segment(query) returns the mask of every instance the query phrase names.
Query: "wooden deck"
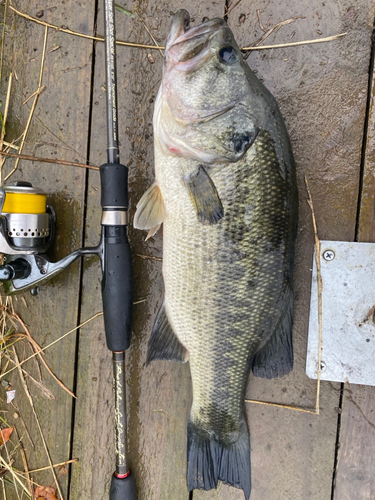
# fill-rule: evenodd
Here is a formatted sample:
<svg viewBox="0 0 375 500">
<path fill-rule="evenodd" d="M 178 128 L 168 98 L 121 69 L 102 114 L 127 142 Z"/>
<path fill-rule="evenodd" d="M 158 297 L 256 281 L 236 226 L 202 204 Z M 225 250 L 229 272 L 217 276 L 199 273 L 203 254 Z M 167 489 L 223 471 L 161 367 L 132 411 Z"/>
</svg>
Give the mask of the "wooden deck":
<svg viewBox="0 0 375 500">
<path fill-rule="evenodd" d="M 295 290 L 296 306 L 294 336 L 295 368 L 291 374 L 279 380 L 266 381 L 249 377 L 248 398 L 313 408 L 317 384 L 304 374 L 314 238 L 304 182 L 307 175 L 314 200 L 320 239 L 375 242 L 375 87 L 371 76 L 374 51 L 372 44 L 375 4 L 370 0 L 285 0 L 233 1 L 227 18 L 240 46 L 247 46 L 262 36 L 256 10 L 260 9 L 263 24 L 274 23 L 296 16 L 304 16 L 269 36 L 266 43 L 272 44 L 311 39 L 347 32 L 346 36 L 333 42 L 253 52 L 247 61 L 277 99 L 289 130 L 297 164 L 300 198 L 300 219 L 296 259 Z M 320 416 L 280 408 L 248 404 L 247 413 L 250 430 L 253 486 L 251 500 L 375 500 L 375 388 L 322 382 Z M 127 357 L 129 454 L 140 500 L 244 500 L 242 491 L 223 485 L 209 492 L 195 491 L 190 497 L 186 487 L 186 427 L 191 398 L 189 367 L 161 361 L 145 367 L 147 340 L 163 294 L 160 261 L 139 256 L 162 257 L 162 234 L 144 243 L 144 234 L 130 227 L 135 279 L 133 341 Z M 56 397 L 48 400 L 34 384 L 28 383 L 53 464 L 80 458 L 59 481 L 65 500 L 106 500 L 114 464 L 114 444 L 111 357 L 106 348 L 102 320 L 100 316 L 46 350 L 46 360 L 57 376 L 78 396 L 74 400 L 43 370 L 43 382 Z M 104 45 L 49 28 L 42 84 L 47 88 L 39 96 L 23 153 L 99 165 L 106 160 Z M 121 149 L 121 158 L 130 168 L 131 218 L 138 198 L 153 181 L 153 104 L 161 77 L 162 57 L 159 52 L 136 48 L 118 47 L 118 79 Z M 100 218 L 100 187 L 98 171 L 22 160 L 12 180 L 25 179 L 46 190 L 59 218 L 52 258 L 59 259 L 77 247 L 98 243 Z M 39 344 L 45 346 L 102 310 L 99 261 L 87 257 L 41 288 L 40 296 L 14 300 L 14 306 Z M 45 27 L 16 14 L 8 5 L 0 98 L 4 106 L 10 71 L 14 70 L 6 141 L 16 139 L 24 130 L 34 98 L 22 104 L 38 87 Z M 48 3 L 44 0 L 18 0 L 14 7 L 39 20 L 91 35 L 103 34 L 102 3 L 86 0 Z M 49 465 L 37 425 L 17 370 L 6 376 L 16 390 L 15 407 L 6 404 L 4 388 L 0 387 L 2 417 L 17 429 L 31 470 Z M 163 45 L 171 17 L 178 8 L 185 7 L 195 20 L 224 15 L 225 1 L 148 1 L 120 3 L 130 10 L 137 11 L 155 38 Z M 117 11 L 117 38 L 142 43 L 152 43 L 143 23 Z M 9 500 L 27 498 L 4 481 L 0 494 Z M 52 485 L 54 481 L 50 470 L 30 474 L 37 484 Z M 14 451 L 15 467 L 25 470 L 18 447 Z M 28 348 L 18 348 L 20 359 L 31 353 Z M 6 160 L 5 172 L 12 170 L 15 160 Z M 23 367 L 36 373 L 35 363 L 30 361 Z M 5 372 L 5 357 L 0 368 Z M 0 13 L 3 20 L 4 1 Z"/>
</svg>

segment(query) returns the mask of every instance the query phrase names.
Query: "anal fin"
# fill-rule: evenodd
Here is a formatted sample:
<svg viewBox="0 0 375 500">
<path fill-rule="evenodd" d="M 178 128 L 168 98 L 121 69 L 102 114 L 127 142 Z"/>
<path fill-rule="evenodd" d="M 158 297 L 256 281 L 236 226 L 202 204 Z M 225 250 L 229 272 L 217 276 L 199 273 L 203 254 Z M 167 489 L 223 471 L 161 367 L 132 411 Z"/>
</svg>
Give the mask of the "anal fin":
<svg viewBox="0 0 375 500">
<path fill-rule="evenodd" d="M 289 288 L 285 295 L 285 306 L 284 311 L 274 331 L 268 340 L 259 350 L 255 355 L 253 362 L 252 369 L 255 376 L 269 379 L 283 376 L 289 373 L 293 368 L 293 350 L 292 337 L 293 315 L 293 298 L 291 290 Z"/>
<path fill-rule="evenodd" d="M 159 360 L 165 360 L 181 362 L 186 362 L 188 359 L 188 352 L 178 339 L 169 322 L 166 312 L 164 303 L 163 303 L 156 318 L 148 344 L 147 360 L 146 362 L 147 366 L 151 361 L 158 359 Z"/>
</svg>

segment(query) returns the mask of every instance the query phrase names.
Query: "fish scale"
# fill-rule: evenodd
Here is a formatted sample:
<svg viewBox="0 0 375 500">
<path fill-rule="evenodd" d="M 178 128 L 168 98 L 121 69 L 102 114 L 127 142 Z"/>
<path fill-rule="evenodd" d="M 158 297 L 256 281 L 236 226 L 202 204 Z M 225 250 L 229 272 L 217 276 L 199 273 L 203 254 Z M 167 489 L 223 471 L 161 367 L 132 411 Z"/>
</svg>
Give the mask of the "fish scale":
<svg viewBox="0 0 375 500">
<path fill-rule="evenodd" d="M 249 434 L 245 420 L 244 396 L 251 367 L 255 375 L 270 378 L 287 374 L 293 367 L 291 331 L 293 314 L 292 277 L 297 217 L 297 196 L 294 161 L 286 129 L 275 100 L 248 67 L 225 21 L 216 18 L 188 31 L 188 12 L 181 10 L 175 14 L 168 34 L 162 82 L 155 104 L 154 123 L 155 151 L 155 181 L 137 205 L 134 226 L 148 231 L 151 237 L 163 222 L 163 275 L 165 287 L 164 302 L 158 314 L 149 340 L 147 362 L 157 359 L 189 361 L 193 390 L 193 399 L 188 428 L 188 454 L 187 481 L 189 490 L 215 488 L 219 480 L 243 489 L 247 500 L 251 490 Z"/>
</svg>

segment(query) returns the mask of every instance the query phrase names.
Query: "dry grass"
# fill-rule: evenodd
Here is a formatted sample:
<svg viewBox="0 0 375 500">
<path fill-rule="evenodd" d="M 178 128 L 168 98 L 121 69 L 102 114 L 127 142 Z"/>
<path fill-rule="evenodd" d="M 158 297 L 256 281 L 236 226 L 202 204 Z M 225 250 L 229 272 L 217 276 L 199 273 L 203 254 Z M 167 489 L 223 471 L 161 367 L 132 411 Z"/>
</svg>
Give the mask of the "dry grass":
<svg viewBox="0 0 375 500">
<path fill-rule="evenodd" d="M 35 387 L 41 396 L 48 399 L 55 399 L 54 395 L 42 379 L 41 362 L 56 382 L 71 394 L 72 394 L 57 378 L 47 364 L 43 357 L 41 348 L 32 337 L 27 327 L 15 310 L 14 301 L 11 297 L 0 297 L 0 364 L 1 370 L 0 375 L 1 383 L 9 393 L 14 387 L 5 377 L 10 371 L 17 369 L 22 388 L 25 396 L 30 405 L 47 460 L 49 465 L 39 470 L 49 469 L 60 498 L 63 498 L 54 468 L 62 464 L 54 465 L 50 456 L 49 450 L 35 405 L 33 396 L 30 387 Z M 3 445 L 5 457 L 0 455 L 1 466 L 0 473 L 1 481 L 5 482 L 8 487 L 13 487 L 18 498 L 32 498 L 35 486 L 41 486 L 31 479 L 30 473 L 27 463 L 27 458 L 23 444 L 26 436 L 34 449 L 34 443 L 27 429 L 25 422 L 14 403 L 11 403 L 17 411 L 16 415 L 21 427 L 18 432 L 18 424 L 13 424 L 17 432 L 13 434 L 12 439 Z M 34 376 L 22 367 L 23 363 L 19 357 L 20 353 L 24 354 L 31 351 L 34 365 L 29 368 L 37 374 Z M 13 465 L 18 455 L 21 459 L 24 466 L 24 471 L 17 470 Z M 9 422 L 2 418 L 3 427 L 10 427 Z M 17 400 L 25 399 L 19 392 L 17 387 Z"/>
<path fill-rule="evenodd" d="M 39 95 L 43 92 L 44 88 L 42 84 L 43 75 L 45 58 L 46 49 L 48 36 L 48 28 L 46 26 L 43 47 L 42 58 L 40 70 L 38 87 L 34 94 L 34 98 L 33 103 L 31 107 L 28 119 L 23 133 L 21 137 L 21 142 L 19 152 L 21 154 L 24 146 L 29 129 L 36 107 L 38 101 Z M 17 158 L 14 167 L 5 178 L 5 181 L 11 177 L 17 169 L 19 164 L 19 158 Z M 0 181 L 3 179 L 0 175 Z"/>
<path fill-rule="evenodd" d="M 53 464 L 40 420 L 34 402 L 34 398 L 27 382 L 38 390 L 40 395 L 47 399 L 55 399 L 54 395 L 43 380 L 40 361 L 57 383 L 73 397 L 73 393 L 52 373 L 43 357 L 44 351 L 56 344 L 75 331 L 96 318 L 102 315 L 102 313 L 96 314 L 80 325 L 66 333 L 42 349 L 32 337 L 26 325 L 15 311 L 14 300 L 10 297 L 0 296 L 0 383 L 9 391 L 14 388 L 5 378 L 10 372 L 17 370 L 23 391 L 32 411 L 39 435 L 36 439 L 41 439 L 48 465 L 30 471 L 27 462 L 27 458 L 23 445 L 26 436 L 32 448 L 36 448 L 17 406 L 12 402 L 13 408 L 17 409 L 16 420 L 20 422 L 20 428 L 23 432 L 18 432 L 17 424 L 13 424 L 17 431 L 10 441 L 3 445 L 5 457 L 0 455 L 0 481 L 14 489 L 18 498 L 26 497 L 31 499 L 34 492 L 34 487 L 43 486 L 31 479 L 31 475 L 42 471 L 51 470 L 53 485 L 57 490 L 60 499 L 63 499 L 55 468 L 63 469 L 68 464 L 78 462 L 77 458 L 58 464 Z M 28 360 L 33 360 L 34 367 L 29 367 L 38 374 L 36 378 L 22 367 Z M 17 457 L 21 457 L 24 467 L 23 471 L 15 468 L 14 463 Z M 6 420 L 0 416 L 3 428 L 12 427 Z M 17 394 L 17 400 L 24 399 L 21 394 Z M 23 360 L 19 359 L 19 353 L 23 353 Z M 27 351 L 32 355 L 26 356 Z"/>
<path fill-rule="evenodd" d="M 303 16 L 298 16 L 278 23 L 271 28 L 269 33 L 262 36 L 261 40 L 248 47 L 241 48 L 242 51 L 247 51 L 278 48 L 315 43 L 330 42 L 347 34 L 345 33 L 339 34 L 324 38 L 283 44 L 259 47 L 258 45 L 273 32 L 278 31 L 282 25 L 288 24 Z M 18 10 L 11 6 L 8 7 L 20 16 L 41 25 L 76 36 L 97 41 L 104 42 L 104 37 L 95 37 L 57 26 L 35 18 Z M 165 47 L 159 46 L 142 20 L 141 21 L 156 45 L 150 45 L 123 41 L 118 39 L 115 44 L 130 47 L 158 50 L 160 51 L 165 50 Z"/>
<path fill-rule="evenodd" d="M 56 488 L 59 499 L 64 499 L 51 457 L 46 439 L 34 401 L 34 390 L 40 396 L 48 400 L 55 399 L 54 394 L 42 379 L 42 365 L 57 384 L 74 397 L 73 393 L 57 378 L 45 360 L 43 351 L 35 340 L 24 322 L 16 311 L 14 305 L 14 300 L 10 297 L 0 297 L 0 379 L 8 399 L 15 389 L 16 398 L 8 401 L 7 407 L 16 409 L 12 419 L 14 423 L 10 425 L 6 418 L 0 417 L 2 429 L 13 427 L 14 431 L 9 441 L 0 442 L 0 480 L 2 484 L 3 497 L 6 498 L 6 492 L 8 488 L 13 488 L 17 499 L 34 498 L 34 487 L 41 486 L 31 478 L 24 446 L 25 439 L 33 450 L 35 446 L 25 421 L 15 401 L 23 401 L 22 407 L 25 412 L 25 402 L 28 401 L 34 421 L 36 422 L 38 435 L 34 439 L 40 440 L 45 458 L 41 455 L 42 464 L 46 459 L 48 465 L 42 469 L 47 468 L 51 473 L 51 483 Z M 33 101 L 25 128 L 19 139 L 20 145 L 16 147 L 20 155 L 22 152 L 37 104 L 39 95 L 43 92 L 44 88 L 42 83 L 45 57 L 48 37 L 48 27 L 45 31 L 38 86 L 32 97 Z M 13 145 L 5 141 L 5 131 L 2 127 L 0 138 L 0 185 L 3 181 L 3 166 L 10 149 Z M 3 117 L 4 127 L 6 127 L 12 91 L 12 85 L 15 74 L 12 70 L 9 79 Z M 17 369 L 19 381 L 12 380 L 12 384 L 4 377 L 11 371 Z M 27 371 L 23 365 L 28 352 L 31 352 L 32 361 Z M 14 167 L 5 178 L 6 181 L 17 170 L 20 159 L 18 154 Z M 5 26 L 4 22 L 1 53 L 0 73 L 2 73 Z M 23 463 L 23 472 L 14 467 L 14 462 Z M 21 297 L 22 304 L 27 306 L 25 299 Z"/>
</svg>

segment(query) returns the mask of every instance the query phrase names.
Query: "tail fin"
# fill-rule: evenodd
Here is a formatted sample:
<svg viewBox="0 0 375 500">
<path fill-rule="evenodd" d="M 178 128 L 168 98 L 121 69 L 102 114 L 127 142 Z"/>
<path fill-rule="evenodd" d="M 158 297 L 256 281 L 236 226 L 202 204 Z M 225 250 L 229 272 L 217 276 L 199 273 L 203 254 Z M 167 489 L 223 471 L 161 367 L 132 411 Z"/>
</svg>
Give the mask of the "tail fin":
<svg viewBox="0 0 375 500">
<path fill-rule="evenodd" d="M 234 442 L 228 444 L 218 441 L 211 435 L 201 429 L 190 421 L 188 425 L 188 453 L 187 476 L 187 483 L 189 491 L 196 489 L 200 489 L 209 490 L 217 487 L 218 480 L 243 490 L 245 495 L 246 500 L 249 500 L 251 489 L 250 448 L 248 430 L 244 418 L 240 426 L 238 439 Z"/>
</svg>

